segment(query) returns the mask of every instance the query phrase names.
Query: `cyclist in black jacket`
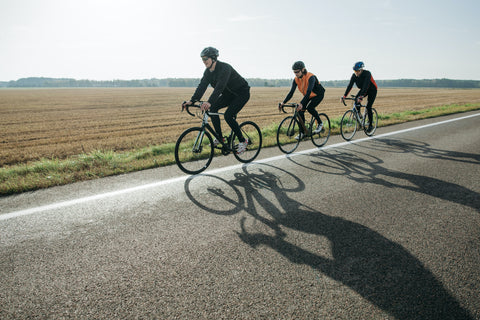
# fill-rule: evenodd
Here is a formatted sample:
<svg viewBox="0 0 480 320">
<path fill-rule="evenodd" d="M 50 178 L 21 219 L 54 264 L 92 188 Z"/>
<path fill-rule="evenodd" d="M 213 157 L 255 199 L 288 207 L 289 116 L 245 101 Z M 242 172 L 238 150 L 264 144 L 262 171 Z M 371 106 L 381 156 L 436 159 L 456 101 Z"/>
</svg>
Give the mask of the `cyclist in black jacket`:
<svg viewBox="0 0 480 320">
<path fill-rule="evenodd" d="M 246 80 L 229 64 L 217 60 L 219 54 L 218 50 L 212 47 L 206 47 L 200 54 L 203 61 L 206 67 L 202 78 L 196 90 L 190 100 L 184 104 L 189 105 L 200 100 L 210 84 L 214 89 L 207 102 L 202 103 L 202 111 L 209 110 L 217 113 L 219 109 L 229 106 L 224 114 L 224 118 L 227 123 L 235 133 L 240 142 L 237 149 L 237 153 L 240 154 L 244 152 L 248 143 L 242 134 L 238 124 L 235 118 L 237 113 L 241 110 L 248 101 L 250 97 L 250 88 Z M 218 136 L 223 138 L 219 116 L 213 115 L 211 117 L 213 125 Z M 218 141 L 215 137 L 214 145 L 218 145 Z"/>
<path fill-rule="evenodd" d="M 355 63 L 353 68 L 354 72 L 347 87 L 344 95 L 342 98 L 344 100 L 351 90 L 354 82 L 360 90 L 356 96 L 356 103 L 360 104 L 364 97 L 368 96 L 368 100 L 366 106 L 368 118 L 368 131 L 371 131 L 373 129 L 372 122 L 373 116 L 372 111 L 372 107 L 376 97 L 378 88 L 376 83 L 372 76 L 370 71 L 364 69 L 364 63 L 361 61 Z"/>
</svg>

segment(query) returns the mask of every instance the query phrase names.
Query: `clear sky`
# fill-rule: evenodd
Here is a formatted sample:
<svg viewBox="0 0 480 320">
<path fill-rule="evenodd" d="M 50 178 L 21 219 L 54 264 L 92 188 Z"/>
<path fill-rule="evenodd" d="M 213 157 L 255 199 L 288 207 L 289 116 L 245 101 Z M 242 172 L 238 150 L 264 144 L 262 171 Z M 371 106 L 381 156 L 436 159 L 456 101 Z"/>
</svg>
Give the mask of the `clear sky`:
<svg viewBox="0 0 480 320">
<path fill-rule="evenodd" d="M 316 74 L 320 80 L 344 80 L 349 78 L 355 61 L 362 60 L 376 79 L 423 78 L 480 79 L 480 0 L 300 0 L 198 0 L 0 0 L 0 81 L 16 80 L 25 77 L 61 77 L 96 80 L 200 77 L 204 69 L 199 54 L 205 46 L 214 46 L 220 50 L 220 60 L 230 63 L 243 77 L 277 79 L 294 78 L 290 67 L 295 60 L 304 60 L 308 70 Z"/>
</svg>

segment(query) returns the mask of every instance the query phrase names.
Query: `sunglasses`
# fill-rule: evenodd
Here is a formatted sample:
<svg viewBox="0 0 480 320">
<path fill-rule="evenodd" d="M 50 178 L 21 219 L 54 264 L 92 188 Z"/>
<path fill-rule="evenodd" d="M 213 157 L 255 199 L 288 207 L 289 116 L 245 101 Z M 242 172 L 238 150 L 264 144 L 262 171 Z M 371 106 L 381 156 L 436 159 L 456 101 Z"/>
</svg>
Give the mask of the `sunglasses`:
<svg viewBox="0 0 480 320">
<path fill-rule="evenodd" d="M 301 72 L 301 70 L 293 70 L 294 73 L 297 74 Z"/>
<path fill-rule="evenodd" d="M 208 60 L 209 59 L 211 58 L 209 57 L 201 57 L 202 61 L 204 61 L 204 62 Z"/>
</svg>

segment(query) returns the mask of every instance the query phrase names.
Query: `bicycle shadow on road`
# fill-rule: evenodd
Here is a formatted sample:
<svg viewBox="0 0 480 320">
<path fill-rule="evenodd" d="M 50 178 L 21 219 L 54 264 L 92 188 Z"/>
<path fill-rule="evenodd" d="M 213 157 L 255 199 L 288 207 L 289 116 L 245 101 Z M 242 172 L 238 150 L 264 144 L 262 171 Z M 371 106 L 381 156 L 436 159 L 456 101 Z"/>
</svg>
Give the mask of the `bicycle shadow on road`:
<svg viewBox="0 0 480 320">
<path fill-rule="evenodd" d="M 425 142 L 409 139 L 381 138 L 369 141 L 368 148 L 371 150 L 375 149 L 381 151 L 400 153 L 411 153 L 419 157 L 429 159 L 446 160 L 469 164 L 480 164 L 480 154 L 468 153 L 449 150 L 438 149 L 431 146 Z"/>
<path fill-rule="evenodd" d="M 412 141 L 405 141 L 394 139 L 376 139 L 360 151 L 344 148 L 340 148 L 326 152 L 321 151 L 310 155 L 312 158 L 310 166 L 295 160 L 293 157 L 288 159 L 296 164 L 305 168 L 324 174 L 345 176 L 357 183 L 365 183 L 378 185 L 388 188 L 398 188 L 427 195 L 470 207 L 478 211 L 480 207 L 480 194 L 461 185 L 428 176 L 394 170 L 386 168 L 382 159 L 373 156 L 368 151 L 373 149 L 392 153 L 411 153 L 422 158 L 457 162 L 461 164 L 480 164 L 480 155 L 467 153 L 435 149 L 424 143 Z"/>
<path fill-rule="evenodd" d="M 236 231 L 241 240 L 253 248 L 268 246 L 293 263 L 306 265 L 328 277 L 347 286 L 369 301 L 397 319 L 440 319 L 445 318 L 472 319 L 472 317 L 421 262 L 400 245 L 388 239 L 371 229 L 362 225 L 345 219 L 324 214 L 293 199 L 289 194 L 305 190 L 303 181 L 291 173 L 270 165 L 261 164 L 252 169 L 245 165 L 242 173 L 235 173 L 235 179 L 226 181 L 226 188 L 236 190 L 227 192 L 231 195 L 245 194 L 244 196 L 230 199 L 229 203 L 236 203 L 236 212 L 246 212 L 247 215 L 240 218 L 240 231 Z M 331 244 L 330 259 L 288 241 L 288 236 L 299 231 L 320 237 L 326 237 Z M 257 227 L 249 228 L 256 223 L 246 223 L 252 218 L 266 227 L 269 231 L 259 232 Z M 209 197 L 218 196 L 224 202 L 225 194 L 209 193 Z M 205 210 L 218 214 L 218 210 L 202 205 Z M 280 174 L 279 170 L 288 175 Z"/>
</svg>

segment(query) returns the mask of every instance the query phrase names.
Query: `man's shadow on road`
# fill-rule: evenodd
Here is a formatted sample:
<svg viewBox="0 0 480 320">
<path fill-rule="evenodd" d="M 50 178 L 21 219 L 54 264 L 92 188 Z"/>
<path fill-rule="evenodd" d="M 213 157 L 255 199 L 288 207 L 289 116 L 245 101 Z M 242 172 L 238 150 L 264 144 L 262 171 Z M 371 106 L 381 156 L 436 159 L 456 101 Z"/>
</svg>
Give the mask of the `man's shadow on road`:
<svg viewBox="0 0 480 320">
<path fill-rule="evenodd" d="M 307 206 L 289 197 L 288 193 L 305 190 L 305 185 L 298 177 L 277 167 L 263 164 L 255 166 L 262 169 L 249 172 L 248 166 L 243 168 L 243 173 L 236 173 L 233 180 L 223 181 L 226 185 L 225 189 L 233 189 L 228 192 L 213 189 L 206 197 L 214 196 L 233 205 L 228 214 L 244 211 L 249 215 L 240 219 L 240 231 L 236 233 L 242 241 L 252 247 L 268 246 L 294 263 L 307 265 L 314 269 L 354 290 L 365 299 L 398 319 L 473 319 L 467 310 L 463 309 L 458 302 L 423 264 L 399 244 L 360 224 L 338 217 L 332 217 Z M 331 244 L 331 259 L 321 256 L 288 241 L 286 236 L 293 230 L 328 238 Z M 249 216 L 265 225 L 272 232 L 249 231 L 246 221 Z M 216 209 L 210 209 L 189 191 L 189 184 L 195 177 L 185 183 L 185 190 L 192 201 L 204 209 L 216 214 L 224 214 Z M 284 181 L 286 175 L 289 182 Z M 267 198 L 266 193 L 271 193 Z"/>
</svg>

